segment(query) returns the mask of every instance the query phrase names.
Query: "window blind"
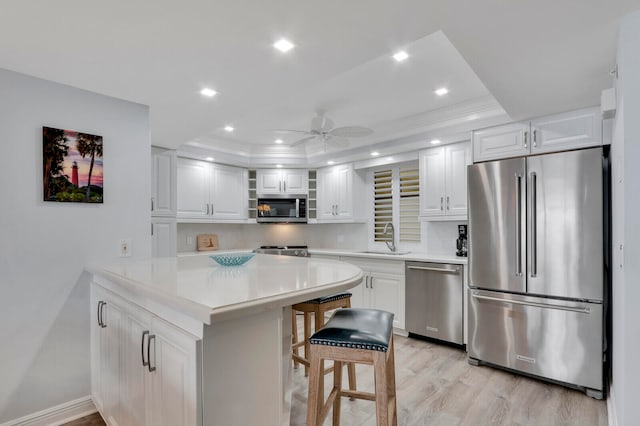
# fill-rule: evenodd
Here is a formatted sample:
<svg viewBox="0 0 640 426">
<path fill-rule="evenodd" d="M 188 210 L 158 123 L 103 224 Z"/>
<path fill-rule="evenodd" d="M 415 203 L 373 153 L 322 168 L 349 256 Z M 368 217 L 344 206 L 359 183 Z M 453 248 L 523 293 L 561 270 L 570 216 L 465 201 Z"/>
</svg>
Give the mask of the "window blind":
<svg viewBox="0 0 640 426">
<path fill-rule="evenodd" d="M 391 237 L 390 233 L 385 235 L 383 231 L 385 224 L 393 221 L 393 208 L 392 210 L 393 196 L 392 179 L 393 175 L 392 170 L 382 170 L 374 173 L 374 241 L 378 242 L 391 241 Z"/>
<path fill-rule="evenodd" d="M 421 237 L 420 233 L 419 210 L 419 172 L 418 168 L 405 168 L 399 170 L 400 180 L 400 200 L 399 219 L 400 227 L 399 240 L 402 242 L 420 242 Z"/>
</svg>

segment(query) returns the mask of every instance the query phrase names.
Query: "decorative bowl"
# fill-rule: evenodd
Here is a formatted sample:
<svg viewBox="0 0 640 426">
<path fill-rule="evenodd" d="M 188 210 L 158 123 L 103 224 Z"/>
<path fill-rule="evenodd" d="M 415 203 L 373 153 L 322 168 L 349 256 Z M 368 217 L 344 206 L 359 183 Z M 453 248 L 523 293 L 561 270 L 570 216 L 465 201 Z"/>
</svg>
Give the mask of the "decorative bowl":
<svg viewBox="0 0 640 426">
<path fill-rule="evenodd" d="M 214 255 L 208 256 L 222 266 L 238 266 L 242 265 L 254 257 L 254 253 L 240 253 L 236 254 L 224 254 Z"/>
</svg>

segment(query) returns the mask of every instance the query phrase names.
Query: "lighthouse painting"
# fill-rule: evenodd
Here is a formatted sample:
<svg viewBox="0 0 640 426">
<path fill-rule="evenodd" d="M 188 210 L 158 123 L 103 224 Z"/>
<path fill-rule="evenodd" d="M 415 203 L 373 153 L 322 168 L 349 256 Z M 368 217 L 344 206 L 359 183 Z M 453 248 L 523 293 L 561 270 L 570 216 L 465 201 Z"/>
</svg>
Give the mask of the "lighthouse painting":
<svg viewBox="0 0 640 426">
<path fill-rule="evenodd" d="M 96 203 L 103 203 L 103 137 L 99 136 L 70 130 L 43 127 L 43 187 L 44 201 Z"/>
</svg>

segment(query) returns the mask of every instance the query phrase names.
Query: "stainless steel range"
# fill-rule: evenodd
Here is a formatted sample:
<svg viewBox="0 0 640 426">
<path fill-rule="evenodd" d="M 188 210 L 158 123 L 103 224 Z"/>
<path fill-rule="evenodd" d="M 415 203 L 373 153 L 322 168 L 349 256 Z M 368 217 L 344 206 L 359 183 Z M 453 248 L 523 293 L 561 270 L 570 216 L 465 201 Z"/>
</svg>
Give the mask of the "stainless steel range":
<svg viewBox="0 0 640 426">
<path fill-rule="evenodd" d="M 269 254 L 290 256 L 303 257 L 309 257 L 308 246 L 304 245 L 288 246 L 274 246 L 262 246 L 259 248 L 254 250 L 255 253 Z"/>
</svg>

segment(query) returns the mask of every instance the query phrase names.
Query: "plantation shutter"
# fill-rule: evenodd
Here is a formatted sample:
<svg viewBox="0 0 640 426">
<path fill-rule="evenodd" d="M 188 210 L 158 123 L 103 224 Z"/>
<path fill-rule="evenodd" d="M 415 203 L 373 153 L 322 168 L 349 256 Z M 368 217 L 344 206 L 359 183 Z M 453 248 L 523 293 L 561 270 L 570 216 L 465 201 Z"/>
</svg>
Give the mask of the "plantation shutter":
<svg viewBox="0 0 640 426">
<path fill-rule="evenodd" d="M 400 170 L 400 235 L 400 242 L 420 242 L 419 201 L 419 172 L 418 168 L 406 168 Z"/>
<path fill-rule="evenodd" d="M 393 197 L 392 184 L 392 170 L 379 171 L 374 173 L 374 241 L 378 242 L 391 241 L 391 233 L 384 235 L 383 231 L 385 224 L 393 221 L 392 206 Z"/>
</svg>

